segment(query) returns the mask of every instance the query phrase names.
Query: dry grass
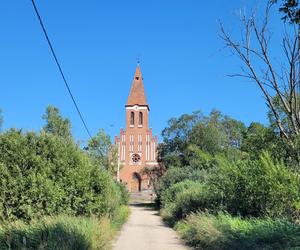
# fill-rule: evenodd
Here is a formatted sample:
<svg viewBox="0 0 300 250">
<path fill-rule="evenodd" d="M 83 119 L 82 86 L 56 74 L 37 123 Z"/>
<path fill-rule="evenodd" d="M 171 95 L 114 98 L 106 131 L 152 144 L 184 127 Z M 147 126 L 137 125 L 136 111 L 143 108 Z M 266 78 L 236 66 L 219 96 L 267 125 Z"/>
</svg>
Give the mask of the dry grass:
<svg viewBox="0 0 300 250">
<path fill-rule="evenodd" d="M 67 250 L 102 249 L 106 250 L 111 248 L 111 242 L 115 235 L 127 218 L 129 213 L 128 207 L 124 206 L 121 207 L 113 220 L 106 217 L 100 219 L 95 217 L 93 218 L 64 216 L 46 217 L 29 223 L 25 223 L 20 221 L 12 222 L 2 222 L 0 225 L 0 249 L 58 249 Z"/>
</svg>

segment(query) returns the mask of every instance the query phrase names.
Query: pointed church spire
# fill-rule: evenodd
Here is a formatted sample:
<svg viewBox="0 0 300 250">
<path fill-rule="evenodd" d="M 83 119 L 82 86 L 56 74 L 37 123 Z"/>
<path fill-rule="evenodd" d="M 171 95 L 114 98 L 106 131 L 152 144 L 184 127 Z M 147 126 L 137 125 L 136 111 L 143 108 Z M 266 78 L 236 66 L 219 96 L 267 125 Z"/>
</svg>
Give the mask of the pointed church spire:
<svg viewBox="0 0 300 250">
<path fill-rule="evenodd" d="M 128 98 L 126 106 L 132 106 L 136 105 L 145 106 L 149 107 L 148 106 L 146 99 L 143 82 L 143 80 L 139 63 L 138 62 L 134 76 L 134 77 L 131 88 Z"/>
</svg>

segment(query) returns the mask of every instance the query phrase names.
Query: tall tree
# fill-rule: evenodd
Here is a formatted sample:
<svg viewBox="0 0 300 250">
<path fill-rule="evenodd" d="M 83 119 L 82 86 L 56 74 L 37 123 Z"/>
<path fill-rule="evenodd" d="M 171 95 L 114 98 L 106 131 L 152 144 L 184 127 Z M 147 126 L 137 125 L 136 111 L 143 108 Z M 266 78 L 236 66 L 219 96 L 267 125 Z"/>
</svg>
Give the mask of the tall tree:
<svg viewBox="0 0 300 250">
<path fill-rule="evenodd" d="M 204 116 L 201 112 L 195 112 L 191 115 L 185 114 L 177 118 L 173 118 L 169 120 L 168 125 L 162 132 L 163 140 L 158 149 L 158 161 L 167 167 L 174 166 L 181 166 L 194 165 L 195 159 L 199 156 L 201 161 L 208 155 L 215 155 L 221 153 L 226 153 L 229 149 L 232 153 L 240 148 L 241 143 L 245 129 L 245 125 L 241 122 L 224 115 L 219 110 L 213 110 L 208 116 Z"/>
<path fill-rule="evenodd" d="M 225 30 L 221 23 L 221 36 L 224 42 L 231 50 L 242 62 L 241 72 L 231 76 L 244 77 L 251 80 L 257 84 L 260 89 L 273 116 L 280 133 L 290 144 L 293 144 L 294 139 L 300 135 L 300 114 L 299 95 L 298 91 L 299 87 L 299 74 L 300 70 L 299 66 L 300 65 L 298 43 L 299 39 L 297 29 L 292 29 L 293 32 L 286 32 L 282 39 L 282 46 L 283 50 L 280 56 L 282 63 L 278 66 L 272 59 L 270 44 L 271 36 L 269 30 L 269 11 L 272 4 L 268 4 L 262 23 L 254 13 L 248 17 L 243 13 L 241 17 L 242 27 L 241 38 L 235 38 Z M 284 119 L 289 122 L 283 122 L 282 111 L 284 114 Z"/>
<path fill-rule="evenodd" d="M 256 159 L 266 150 L 272 153 L 275 151 L 274 149 L 276 142 L 277 137 L 271 128 L 266 127 L 260 123 L 252 122 L 244 133 L 244 136 L 241 147 L 241 150 L 246 152 L 249 153 L 250 157 Z M 279 152 L 276 152 L 278 157 Z"/>
<path fill-rule="evenodd" d="M 43 118 L 46 122 L 45 126 L 43 128 L 44 132 L 51 133 L 58 136 L 62 137 L 66 139 L 70 139 L 72 138 L 71 131 L 71 125 L 70 120 L 61 116 L 58 108 L 55 107 L 50 105 L 51 106 L 48 106 L 44 115 L 43 114 Z"/>
<path fill-rule="evenodd" d="M 108 170 L 112 173 L 115 174 L 115 173 L 117 169 L 117 153 L 116 149 L 112 143 L 109 135 L 105 133 L 104 129 L 100 129 L 97 134 L 88 141 L 88 145 L 85 149 L 98 166 L 100 166 Z"/>
<path fill-rule="evenodd" d="M 216 110 L 212 110 L 210 114 L 201 121 L 198 122 L 193 128 L 191 133 L 189 137 L 189 142 L 199 147 L 200 149 L 213 155 L 220 152 L 229 147 L 234 148 L 239 148 L 242 140 L 243 135 L 243 131 L 246 129 L 244 124 L 237 120 L 233 119 L 228 116 L 224 116 L 220 111 Z"/>
<path fill-rule="evenodd" d="M 299 24 L 300 22 L 300 11 L 299 4 L 298 0 L 281 0 L 281 5 L 279 9 L 279 11 L 283 13 L 285 15 L 281 18 L 285 21 L 287 21 L 287 20 L 292 23 Z M 279 1 L 277 0 L 271 0 L 271 3 L 276 3 Z"/>
<path fill-rule="evenodd" d="M 196 111 L 191 114 L 186 114 L 182 115 L 178 118 L 172 118 L 168 121 L 168 125 L 162 132 L 163 142 L 159 145 L 158 150 L 158 161 L 164 165 L 172 166 L 181 165 L 185 165 L 184 151 L 187 149 L 189 142 L 188 143 L 190 133 L 192 132 L 193 128 L 199 121 L 203 119 L 203 115 L 200 111 Z"/>
</svg>

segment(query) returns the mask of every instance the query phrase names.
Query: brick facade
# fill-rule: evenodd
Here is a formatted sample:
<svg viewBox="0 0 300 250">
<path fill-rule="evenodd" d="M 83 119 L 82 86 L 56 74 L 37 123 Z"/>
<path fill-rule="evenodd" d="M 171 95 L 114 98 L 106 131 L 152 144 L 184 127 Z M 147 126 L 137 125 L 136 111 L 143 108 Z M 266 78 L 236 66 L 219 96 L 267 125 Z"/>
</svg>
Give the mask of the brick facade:
<svg viewBox="0 0 300 250">
<path fill-rule="evenodd" d="M 129 191 L 134 192 L 151 188 L 150 185 L 149 179 L 141 174 L 141 171 L 144 167 L 149 166 L 157 165 L 157 151 L 158 137 L 152 135 L 152 128 L 149 129 L 149 112 L 150 110 L 146 100 L 142 76 L 139 64 L 136 69 L 127 103 L 125 106 L 126 110 L 126 130 L 120 129 L 120 136 L 115 136 L 115 142 L 118 148 L 119 166 L 120 164 L 119 178 L 121 182 L 125 183 Z"/>
</svg>

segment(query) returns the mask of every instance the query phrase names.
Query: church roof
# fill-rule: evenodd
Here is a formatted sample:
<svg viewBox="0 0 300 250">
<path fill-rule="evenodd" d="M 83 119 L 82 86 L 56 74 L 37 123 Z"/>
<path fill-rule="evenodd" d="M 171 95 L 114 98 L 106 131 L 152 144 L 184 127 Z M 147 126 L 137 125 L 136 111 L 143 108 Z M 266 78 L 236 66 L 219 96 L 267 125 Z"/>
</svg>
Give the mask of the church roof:
<svg viewBox="0 0 300 250">
<path fill-rule="evenodd" d="M 136 69 L 130 92 L 128 98 L 126 106 L 132 106 L 136 105 L 145 106 L 149 107 L 148 106 L 146 99 L 142 76 L 141 71 L 139 64 L 138 64 L 136 68 Z"/>
</svg>

